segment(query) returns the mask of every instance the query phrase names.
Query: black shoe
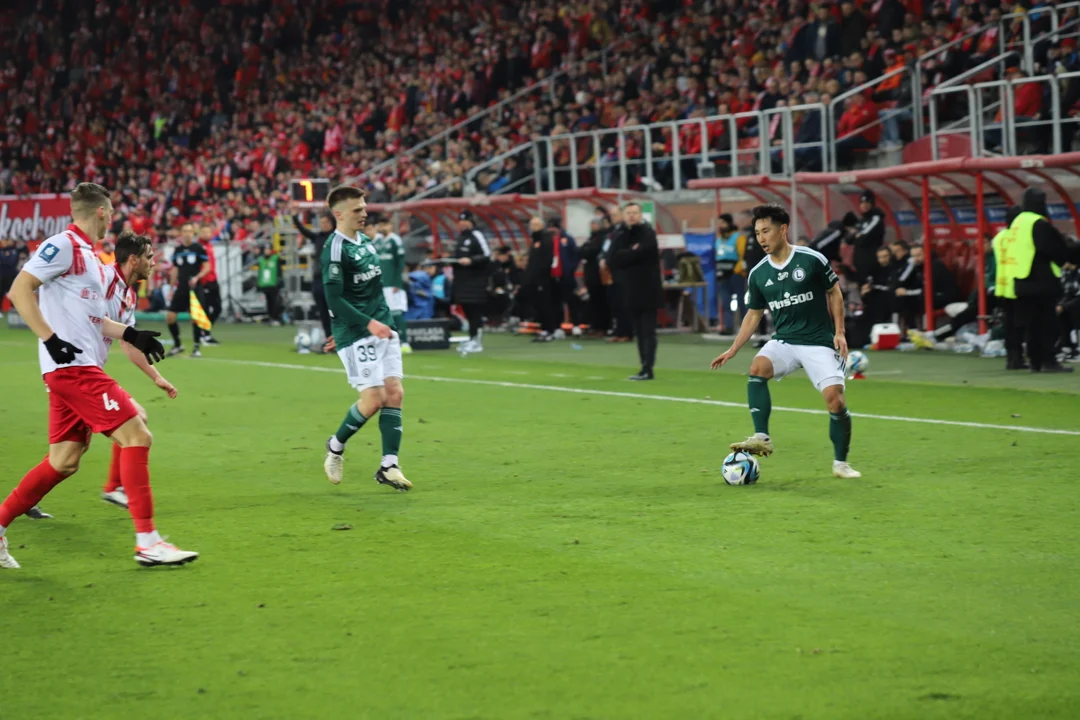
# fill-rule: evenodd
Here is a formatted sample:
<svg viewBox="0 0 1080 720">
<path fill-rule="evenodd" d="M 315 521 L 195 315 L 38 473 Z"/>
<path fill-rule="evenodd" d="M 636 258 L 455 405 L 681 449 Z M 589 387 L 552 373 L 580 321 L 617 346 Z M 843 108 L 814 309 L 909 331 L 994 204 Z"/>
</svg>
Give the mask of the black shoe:
<svg viewBox="0 0 1080 720">
<path fill-rule="evenodd" d="M 195 347 L 191 354 L 192 359 L 193 358 L 201 358 L 202 356 L 200 349 L 197 347 Z"/>
<path fill-rule="evenodd" d="M 201 344 L 205 345 L 214 346 L 219 346 L 220 342 L 216 340 L 216 339 L 209 335 L 205 335 L 200 340 Z"/>
<path fill-rule="evenodd" d="M 1030 370 L 1031 366 L 1025 363 L 1021 362 L 1019 363 L 1011 363 L 1006 365 L 1006 370 Z M 1036 372 L 1038 370 L 1033 370 Z"/>
<path fill-rule="evenodd" d="M 629 377 L 628 379 L 632 381 L 645 381 L 654 379 L 654 375 L 652 371 L 641 370 L 639 373 Z"/>
<path fill-rule="evenodd" d="M 170 357 L 178 355 L 184 353 L 184 347 L 181 345 L 176 345 L 168 351 L 167 356 Z"/>
<path fill-rule="evenodd" d="M 42 510 L 39 506 L 36 505 L 25 513 L 26 517 L 37 520 L 46 519 L 53 519 L 54 516 Z"/>
<path fill-rule="evenodd" d="M 374 476 L 378 483 L 387 485 L 399 491 L 404 492 L 409 491 L 413 487 L 411 482 L 405 478 L 397 464 L 389 467 L 381 467 Z"/>
<path fill-rule="evenodd" d="M 1045 373 L 1073 373 L 1076 368 L 1064 366 L 1059 363 L 1055 362 L 1056 363 L 1044 365 L 1041 371 Z"/>
</svg>

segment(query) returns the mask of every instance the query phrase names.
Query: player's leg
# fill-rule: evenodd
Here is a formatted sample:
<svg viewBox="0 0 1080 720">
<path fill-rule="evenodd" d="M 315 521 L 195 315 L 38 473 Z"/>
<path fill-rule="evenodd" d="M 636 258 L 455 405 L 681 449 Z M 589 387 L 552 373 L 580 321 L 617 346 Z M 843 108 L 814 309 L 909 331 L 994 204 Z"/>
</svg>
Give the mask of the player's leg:
<svg viewBox="0 0 1080 720">
<path fill-rule="evenodd" d="M 179 326 L 177 320 L 177 313 L 188 311 L 190 306 L 190 298 L 187 289 L 178 287 L 172 296 L 166 316 L 167 325 L 175 345 L 169 350 L 168 355 L 173 356 L 177 355 L 183 352 L 184 348 L 182 343 Z"/>
<path fill-rule="evenodd" d="M 829 413 L 829 437 L 834 449 L 833 475 L 842 478 L 857 478 L 862 476 L 848 464 L 848 454 L 851 442 L 852 430 L 851 416 L 847 408 L 845 395 L 846 359 L 831 348 L 818 346 L 796 346 L 796 350 L 810 380 L 822 395 Z"/>
<path fill-rule="evenodd" d="M 412 488 L 412 483 L 406 479 L 399 466 L 399 453 L 403 432 L 403 417 L 402 412 L 404 392 L 402 383 L 403 367 L 400 340 L 395 336 L 388 341 L 380 341 L 380 347 L 384 343 L 382 360 L 384 383 L 384 404 L 380 412 L 379 424 L 382 441 L 382 449 L 383 455 L 379 469 L 374 476 L 377 481 L 401 491 L 406 491 Z"/>
<path fill-rule="evenodd" d="M 127 509 L 129 504 L 126 492 L 121 481 L 121 446 L 114 442 L 111 446 L 111 459 L 106 482 L 103 487 L 102 494 L 103 501 Z M 146 424 L 147 416 L 145 409 L 135 399 L 130 399 L 136 409 L 139 418 Z"/>
<path fill-rule="evenodd" d="M 401 340 L 402 353 L 411 353 L 411 347 L 407 340 L 407 323 L 406 316 L 404 311 L 395 311 L 392 315 L 394 326 Z"/>
<path fill-rule="evenodd" d="M 108 433 L 114 443 L 120 446 L 120 479 L 128 500 L 128 509 L 136 529 L 136 547 L 135 560 L 143 566 L 178 565 L 193 561 L 199 556 L 197 552 L 182 550 L 163 540 L 156 528 L 154 520 L 153 499 L 150 483 L 149 456 L 152 443 L 152 434 L 138 414 L 134 414 L 120 426 Z"/>
<path fill-rule="evenodd" d="M 340 483 L 343 476 L 343 455 L 346 444 L 385 404 L 385 390 L 383 386 L 382 366 L 378 361 L 377 338 L 367 337 L 338 350 L 338 354 L 345 368 L 349 384 L 360 393 L 360 401 L 350 406 L 337 431 L 327 441 L 324 468 L 328 478 L 334 484 Z"/>
<path fill-rule="evenodd" d="M 778 380 L 797 369 L 800 365 L 791 346 L 776 340 L 770 340 L 757 354 L 751 364 L 748 381 L 747 392 L 748 405 L 754 428 L 754 434 L 742 442 L 732 443 L 729 448 L 763 456 L 771 455 L 774 450 L 769 433 L 769 423 L 771 412 L 771 395 L 768 382 L 774 378 Z"/>
</svg>

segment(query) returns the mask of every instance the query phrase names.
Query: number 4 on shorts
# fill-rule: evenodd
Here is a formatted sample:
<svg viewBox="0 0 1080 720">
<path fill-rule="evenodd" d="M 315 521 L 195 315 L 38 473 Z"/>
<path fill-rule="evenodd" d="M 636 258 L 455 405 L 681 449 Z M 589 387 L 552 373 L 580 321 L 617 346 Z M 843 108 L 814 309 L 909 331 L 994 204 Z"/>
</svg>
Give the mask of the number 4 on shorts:
<svg viewBox="0 0 1080 720">
<path fill-rule="evenodd" d="M 110 398 L 107 392 L 106 392 L 101 395 L 103 400 L 105 409 L 109 411 L 118 411 L 120 408 L 119 404 L 114 400 Z"/>
</svg>

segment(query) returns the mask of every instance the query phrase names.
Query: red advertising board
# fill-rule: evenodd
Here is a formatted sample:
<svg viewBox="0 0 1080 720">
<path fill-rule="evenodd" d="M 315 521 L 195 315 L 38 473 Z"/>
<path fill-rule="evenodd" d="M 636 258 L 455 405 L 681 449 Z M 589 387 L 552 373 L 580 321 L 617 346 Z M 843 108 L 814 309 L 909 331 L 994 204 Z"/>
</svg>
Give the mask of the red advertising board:
<svg viewBox="0 0 1080 720">
<path fill-rule="evenodd" d="M 10 196 L 0 196 L 0 239 L 32 241 L 39 238 L 48 237 L 63 231 L 70 222 L 70 198 L 66 195 L 40 194 L 22 197 Z"/>
</svg>

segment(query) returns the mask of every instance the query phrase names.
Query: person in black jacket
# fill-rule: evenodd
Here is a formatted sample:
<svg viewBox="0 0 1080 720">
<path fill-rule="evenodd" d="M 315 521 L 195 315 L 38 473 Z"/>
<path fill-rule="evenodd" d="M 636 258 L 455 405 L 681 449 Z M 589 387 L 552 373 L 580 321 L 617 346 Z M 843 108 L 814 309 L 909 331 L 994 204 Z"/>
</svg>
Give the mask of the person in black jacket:
<svg viewBox="0 0 1080 720">
<path fill-rule="evenodd" d="M 461 348 L 463 352 L 482 352 L 481 333 L 487 301 L 488 278 L 490 271 L 490 250 L 482 233 L 474 228 L 474 216 L 470 210 L 463 210 L 459 215 L 459 233 L 452 257 L 455 261 L 452 294 L 452 301 L 461 306 L 469 325 L 469 339 Z"/>
<path fill-rule="evenodd" d="M 624 285 L 624 271 L 611 265 L 611 256 L 614 249 L 622 245 L 628 229 L 623 219 L 622 209 L 615 207 L 610 214 L 608 236 L 601 249 L 600 260 L 601 278 L 605 285 L 613 322 L 613 333 L 606 341 L 615 343 L 630 342 L 633 338 L 633 326 L 632 317 L 627 306 Z"/>
<path fill-rule="evenodd" d="M 1022 205 L 1024 211 L 1040 215 L 1043 219 L 1036 221 L 1031 230 L 1036 252 L 1027 277 L 1015 279 L 1016 308 L 1017 320 L 1023 328 L 1031 372 L 1073 372 L 1074 368 L 1064 366 L 1055 358 L 1054 347 L 1059 335 L 1056 313 L 1057 303 L 1062 294 L 1062 285 L 1051 265 L 1063 266 L 1070 260 L 1070 248 L 1064 237 L 1049 221 L 1049 213 L 1044 192 L 1037 188 L 1028 188 L 1024 193 Z"/>
<path fill-rule="evenodd" d="M 891 249 L 894 257 L 892 287 L 896 299 L 894 308 L 900 316 L 902 329 L 905 333 L 909 329 L 918 329 L 918 321 L 923 309 L 923 263 L 914 260 L 909 244 L 902 240 L 892 242 Z"/>
<path fill-rule="evenodd" d="M 602 279 L 600 263 L 600 254 L 609 235 L 603 227 L 603 219 L 596 218 L 591 221 L 589 238 L 581 248 L 581 256 L 584 262 L 584 279 L 589 298 L 590 318 L 590 326 L 594 334 L 604 335 L 610 327 L 611 319 L 606 292 Z"/>
<path fill-rule="evenodd" d="M 854 241 L 855 229 L 859 222 L 855 213 L 850 211 L 844 215 L 843 220 L 835 220 L 829 223 L 827 227 L 815 236 L 811 242 L 810 247 L 823 255 L 831 262 L 836 260 L 839 256 L 841 242 L 849 244 Z M 873 267 L 872 273 L 880 274 L 878 267 Z"/>
<path fill-rule="evenodd" d="M 316 231 L 304 226 L 298 214 L 293 214 L 292 220 L 298 232 L 312 243 L 314 251 L 309 261 L 312 265 L 312 292 L 320 318 L 320 322 L 328 342 L 331 337 L 330 317 L 323 286 L 321 264 L 321 256 L 325 242 L 333 233 L 336 227 L 336 221 L 329 211 L 319 214 L 319 229 Z"/>
<path fill-rule="evenodd" d="M 1060 359 L 1070 363 L 1080 360 L 1080 351 L 1073 334 L 1080 330 L 1080 271 L 1074 263 L 1068 263 L 1063 266 L 1062 284 L 1063 293 L 1056 307 L 1060 332 L 1057 350 L 1060 354 Z"/>
<path fill-rule="evenodd" d="M 876 255 L 877 249 L 883 245 L 885 230 L 885 214 L 880 208 L 876 207 L 876 196 L 871 190 L 864 190 L 860 196 L 859 205 L 860 218 L 853 237 L 849 237 L 847 242 L 854 245 L 854 260 L 855 280 L 861 285 L 877 264 Z"/>
<path fill-rule="evenodd" d="M 875 324 L 890 322 L 893 314 L 894 296 L 892 283 L 894 272 L 892 255 L 886 247 L 878 248 L 877 259 L 878 265 L 860 287 L 863 309 L 858 325 L 860 340 L 852 343 L 853 346 L 860 347 L 870 342 L 872 329 Z"/>
<path fill-rule="evenodd" d="M 533 342 L 550 342 L 553 338 L 553 334 L 558 325 L 556 308 L 560 303 L 558 289 L 553 282 L 551 272 L 554 256 L 555 240 L 553 234 L 539 217 L 534 216 L 530 221 L 529 227 L 531 242 L 522 282 L 522 292 L 526 294 L 525 305 L 530 308 L 532 319 L 540 324 L 541 332 L 533 338 Z"/>
<path fill-rule="evenodd" d="M 641 369 L 630 380 L 641 381 L 654 379 L 654 369 L 657 347 L 657 313 L 663 304 L 663 294 L 659 247 L 655 230 L 644 221 L 640 204 L 630 203 L 623 207 L 627 230 L 611 253 L 610 265 L 623 271 L 627 305 L 632 315 L 634 331 L 637 338 Z"/>
</svg>

